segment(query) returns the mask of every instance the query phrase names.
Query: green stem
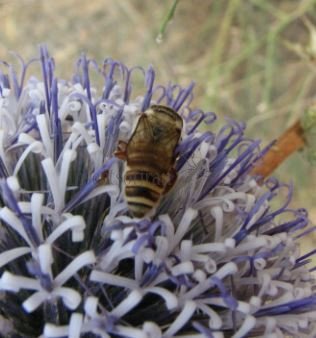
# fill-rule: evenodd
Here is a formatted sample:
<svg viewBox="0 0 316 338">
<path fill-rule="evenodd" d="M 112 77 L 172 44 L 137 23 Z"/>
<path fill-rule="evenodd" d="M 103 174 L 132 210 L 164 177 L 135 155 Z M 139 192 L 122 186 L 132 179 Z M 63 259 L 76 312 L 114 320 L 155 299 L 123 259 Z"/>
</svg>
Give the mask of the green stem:
<svg viewBox="0 0 316 338">
<path fill-rule="evenodd" d="M 309 0 L 301 1 L 296 9 L 287 15 L 284 14 L 278 10 L 273 6 L 267 6 L 267 2 L 264 1 L 252 0 L 253 3 L 260 8 L 271 13 L 273 12 L 276 17 L 278 21 L 275 25 L 270 31 L 268 35 L 268 40 L 266 54 L 265 77 L 265 82 L 263 90 L 263 101 L 267 106 L 268 110 L 271 101 L 272 91 L 272 85 L 276 67 L 276 49 L 278 41 L 279 34 L 292 22 L 296 19 L 305 14 L 308 9 L 314 4 L 315 4 L 315 0 Z"/>
<path fill-rule="evenodd" d="M 175 13 L 175 11 L 180 0 L 174 0 L 173 4 L 169 10 L 159 30 L 157 38 L 157 42 L 161 42 L 162 39 L 166 31 L 167 27 L 169 23 L 173 18 Z"/>
<path fill-rule="evenodd" d="M 231 0 L 228 4 L 217 35 L 217 38 L 214 45 L 211 62 L 211 72 L 209 78 L 211 79 L 208 85 L 209 98 L 215 106 L 217 99 L 217 94 L 215 94 L 215 89 L 218 85 L 218 81 L 221 77 L 222 73 L 222 65 L 221 59 L 224 52 L 228 37 L 231 24 L 237 10 L 239 8 L 240 0 Z M 219 65 L 218 68 L 215 66 Z"/>
</svg>

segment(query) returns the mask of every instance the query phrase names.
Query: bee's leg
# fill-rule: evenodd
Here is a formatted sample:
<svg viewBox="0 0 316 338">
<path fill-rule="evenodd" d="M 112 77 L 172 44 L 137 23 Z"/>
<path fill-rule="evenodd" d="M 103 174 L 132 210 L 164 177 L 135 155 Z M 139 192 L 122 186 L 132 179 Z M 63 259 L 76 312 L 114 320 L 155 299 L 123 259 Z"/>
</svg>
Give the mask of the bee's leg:
<svg viewBox="0 0 316 338">
<path fill-rule="evenodd" d="M 177 177 L 177 173 L 175 168 L 172 167 L 169 171 L 169 180 L 166 185 L 163 193 L 164 194 L 168 193 L 174 185 L 176 181 Z"/>
<path fill-rule="evenodd" d="M 100 184 L 105 185 L 109 183 L 109 174 L 108 170 L 107 170 L 103 172 L 100 176 L 98 180 L 98 184 Z"/>
<path fill-rule="evenodd" d="M 127 145 L 127 143 L 121 140 L 119 140 L 118 143 L 117 148 L 114 153 L 115 154 L 113 155 L 122 160 L 126 160 L 127 155 L 126 151 Z"/>
</svg>

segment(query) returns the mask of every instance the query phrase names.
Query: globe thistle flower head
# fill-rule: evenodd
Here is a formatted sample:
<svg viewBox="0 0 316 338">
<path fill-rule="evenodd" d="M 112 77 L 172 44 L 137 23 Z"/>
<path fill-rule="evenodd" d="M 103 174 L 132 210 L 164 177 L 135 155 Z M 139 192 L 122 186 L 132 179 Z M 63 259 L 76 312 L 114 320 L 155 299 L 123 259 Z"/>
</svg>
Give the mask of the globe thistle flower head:
<svg viewBox="0 0 316 338">
<path fill-rule="evenodd" d="M 213 125 L 216 114 L 193 108 L 193 83 L 184 88 L 171 83 L 166 85 L 156 84 L 154 68 L 129 68 L 120 62 L 107 58 L 101 66 L 83 56 L 77 61 L 75 74 L 71 80 L 58 79 L 55 74 L 55 62 L 42 46 L 39 59 L 30 61 L 41 65 L 41 79 L 26 75 L 30 64 L 21 61 L 21 75 L 10 65 L 4 62 L 0 77 L 0 186 L 1 190 L 0 295 L 0 324 L 2 337 L 129 337 L 133 338 L 204 337 L 312 337 L 316 335 L 316 304 L 315 283 L 307 264 L 313 252 L 301 256 L 297 240 L 309 232 L 306 210 L 290 208 L 293 187 L 273 179 L 260 184 L 248 173 L 267 149 L 259 150 L 259 141 L 244 137 L 245 124 L 230 120 L 217 131 Z M 182 116 L 184 123 L 181 140 L 177 146 L 175 168 L 178 177 L 173 188 L 161 199 L 150 217 L 131 218 L 124 195 L 124 162 L 113 156 L 119 141 L 128 142 L 140 116 L 154 104 L 166 105 Z M 144 77 L 143 95 L 134 96 L 133 81 L 136 71 Z M 96 88 L 90 79 L 93 71 L 104 83 Z M 199 132 L 200 123 L 207 123 L 209 132 Z M 282 201 L 277 208 L 275 200 Z"/>
</svg>

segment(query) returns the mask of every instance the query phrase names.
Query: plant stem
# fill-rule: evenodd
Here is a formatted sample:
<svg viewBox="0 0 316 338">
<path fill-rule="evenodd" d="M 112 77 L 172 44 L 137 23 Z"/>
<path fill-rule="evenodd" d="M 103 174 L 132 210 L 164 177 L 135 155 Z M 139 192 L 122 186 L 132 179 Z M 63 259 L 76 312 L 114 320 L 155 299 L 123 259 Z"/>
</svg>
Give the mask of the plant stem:
<svg viewBox="0 0 316 338">
<path fill-rule="evenodd" d="M 251 174 L 262 176 L 264 179 L 274 172 L 276 168 L 280 165 L 291 155 L 295 152 L 302 149 L 305 144 L 304 133 L 303 129 L 299 120 L 298 120 L 279 137 L 276 142 L 265 155 L 257 166 L 253 168 Z"/>
<path fill-rule="evenodd" d="M 169 23 L 173 18 L 175 13 L 175 11 L 180 0 L 174 0 L 173 4 L 169 10 L 159 30 L 157 38 L 158 42 L 162 39 L 165 33 L 167 27 Z"/>
</svg>

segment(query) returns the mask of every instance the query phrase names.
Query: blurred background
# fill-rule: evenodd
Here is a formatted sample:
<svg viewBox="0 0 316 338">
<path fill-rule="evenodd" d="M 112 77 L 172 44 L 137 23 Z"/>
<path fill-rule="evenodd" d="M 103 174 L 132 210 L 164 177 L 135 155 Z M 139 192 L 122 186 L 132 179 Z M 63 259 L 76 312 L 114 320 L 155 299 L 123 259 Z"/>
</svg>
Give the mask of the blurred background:
<svg viewBox="0 0 316 338">
<path fill-rule="evenodd" d="M 185 86 L 192 80 L 196 81 L 194 105 L 208 111 L 214 111 L 222 118 L 226 116 L 248 122 L 248 136 L 263 139 L 264 145 L 277 137 L 288 127 L 316 100 L 316 0 L 199 0 L 179 0 L 175 14 L 158 44 L 158 33 L 174 1 L 170 0 L 149 1 L 139 0 L 67 0 L 59 1 L 37 0 L 1 0 L 0 5 L 0 60 L 13 59 L 8 51 L 16 51 L 26 59 L 37 56 L 38 43 L 46 43 L 55 59 L 59 77 L 70 78 L 76 58 L 83 51 L 100 63 L 107 57 L 117 58 L 129 66 L 140 65 L 146 67 L 151 63 L 157 71 L 158 79 L 165 83 L 171 80 Z M 311 166 L 302 154 L 298 153 L 276 170 L 275 175 L 285 181 L 294 183 L 296 187 L 292 206 L 308 208 L 312 222 L 316 225 L 316 168 Z M 314 246 L 316 235 L 310 235 L 310 246 Z"/>
</svg>

